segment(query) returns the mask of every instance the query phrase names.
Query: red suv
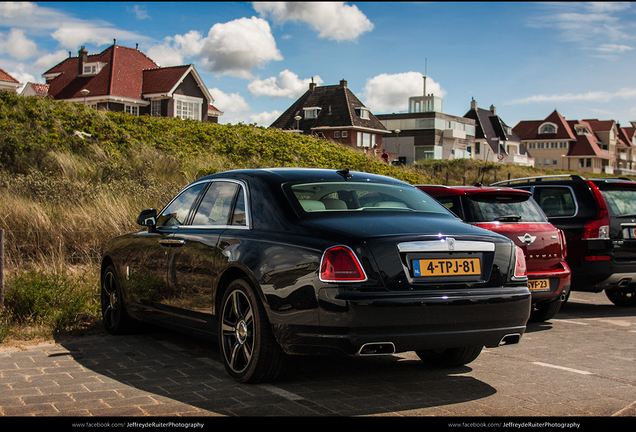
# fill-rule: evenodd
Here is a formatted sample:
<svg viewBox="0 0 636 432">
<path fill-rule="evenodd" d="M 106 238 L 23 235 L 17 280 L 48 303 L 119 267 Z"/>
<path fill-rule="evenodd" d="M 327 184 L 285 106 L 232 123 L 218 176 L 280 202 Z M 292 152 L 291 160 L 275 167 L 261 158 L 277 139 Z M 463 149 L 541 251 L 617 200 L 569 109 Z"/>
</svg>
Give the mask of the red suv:
<svg viewBox="0 0 636 432">
<path fill-rule="evenodd" d="M 531 193 L 524 190 L 508 188 L 485 187 L 478 184 L 474 186 L 457 186 L 421 185 L 416 187 L 433 197 L 457 216 L 466 222 L 494 231 L 510 239 L 525 252 L 529 288 L 532 294 L 533 309 L 530 319 L 534 321 L 543 321 L 554 317 L 559 310 L 570 289 L 571 273 L 566 260 L 567 250 L 565 237 L 563 232 L 550 223 L 541 209 L 533 199 Z"/>
</svg>

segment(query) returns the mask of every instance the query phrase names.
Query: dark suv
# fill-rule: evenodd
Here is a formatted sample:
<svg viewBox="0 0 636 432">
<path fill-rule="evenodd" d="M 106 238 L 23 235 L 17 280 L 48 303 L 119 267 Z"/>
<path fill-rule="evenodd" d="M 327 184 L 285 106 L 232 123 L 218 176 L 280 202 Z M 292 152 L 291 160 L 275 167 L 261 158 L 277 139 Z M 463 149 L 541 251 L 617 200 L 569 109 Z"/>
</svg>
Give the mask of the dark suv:
<svg viewBox="0 0 636 432">
<path fill-rule="evenodd" d="M 619 306 L 636 306 L 636 182 L 626 178 L 601 178 L 587 179 L 576 175 L 521 178 L 494 183 L 530 191 L 547 216 L 549 221 L 564 232 L 567 240 L 568 253 L 567 260 L 572 272 L 572 291 L 600 292 L 604 290 L 610 301 Z"/>
<path fill-rule="evenodd" d="M 457 216 L 468 223 L 494 231 L 509 238 L 524 251 L 526 259 L 528 283 L 532 296 L 533 309 L 530 317 L 531 321 L 542 321 L 552 318 L 559 310 L 569 291 L 570 283 L 570 270 L 565 260 L 567 252 L 565 238 L 562 232 L 549 222 L 529 192 L 510 188 L 484 187 L 480 185 L 470 186 L 455 186 L 421 185 L 417 187 L 433 197 Z"/>
</svg>

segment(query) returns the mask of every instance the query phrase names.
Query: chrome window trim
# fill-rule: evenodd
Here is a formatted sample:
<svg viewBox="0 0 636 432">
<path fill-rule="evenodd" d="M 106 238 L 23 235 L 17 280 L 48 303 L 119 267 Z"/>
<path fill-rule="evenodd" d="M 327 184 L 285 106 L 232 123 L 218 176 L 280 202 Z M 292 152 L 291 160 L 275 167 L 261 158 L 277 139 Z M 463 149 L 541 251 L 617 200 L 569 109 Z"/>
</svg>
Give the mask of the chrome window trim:
<svg viewBox="0 0 636 432">
<path fill-rule="evenodd" d="M 577 216 L 579 211 L 578 200 L 574 190 L 571 186 L 567 185 L 532 185 L 530 191 L 534 200 L 535 194 L 534 188 L 565 188 L 569 189 L 574 201 L 575 209 L 575 213 L 571 215 L 553 216 L 546 217 L 550 219 L 572 218 Z M 539 203 L 536 204 L 540 207 Z"/>
<path fill-rule="evenodd" d="M 249 206 L 249 191 L 244 181 L 240 180 L 225 178 L 215 178 L 213 179 L 203 179 L 192 183 L 181 189 L 173 198 L 158 214 L 162 214 L 165 209 L 179 196 L 188 189 L 197 185 L 204 183 L 211 183 L 219 181 L 231 182 L 239 185 L 243 190 L 243 195 L 246 218 L 246 225 L 185 225 L 171 226 L 170 228 L 178 230 L 181 229 L 187 229 L 191 228 L 196 229 L 237 229 L 248 230 L 252 229 L 251 218 L 251 210 Z M 159 227 L 163 229 L 168 227 Z"/>
<path fill-rule="evenodd" d="M 398 243 L 398 248 L 399 252 L 447 252 L 451 251 L 456 252 L 495 252 L 495 244 L 487 241 L 477 241 L 455 240 L 454 248 L 450 249 L 447 237 L 438 240 L 424 241 L 406 242 Z"/>
</svg>

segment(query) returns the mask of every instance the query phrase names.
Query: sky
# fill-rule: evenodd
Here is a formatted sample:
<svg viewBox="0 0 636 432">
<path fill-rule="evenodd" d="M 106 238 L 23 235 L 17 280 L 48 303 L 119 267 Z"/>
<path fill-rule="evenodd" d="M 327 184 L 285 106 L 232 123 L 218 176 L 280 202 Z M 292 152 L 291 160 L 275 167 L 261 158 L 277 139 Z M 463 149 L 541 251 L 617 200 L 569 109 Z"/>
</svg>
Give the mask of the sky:
<svg viewBox="0 0 636 432">
<path fill-rule="evenodd" d="M 627 127 L 636 117 L 636 3 L 518 2 L 283 2 L 104 2 L 0 2 L 0 67 L 21 82 L 45 83 L 41 74 L 85 46 L 90 54 L 97 54 L 113 44 L 136 47 L 162 66 L 193 64 L 215 100 L 214 105 L 224 113 L 218 123 L 269 125 L 315 82 L 319 85 L 337 85 L 343 78 L 352 92 L 375 114 L 408 112 L 408 97 L 423 95 L 423 75 L 427 75 L 427 92 L 443 97 L 443 113 L 464 116 L 474 98 L 482 109 L 494 105 L 500 118 L 510 127 L 522 120 L 544 120 L 555 108 L 567 119 L 612 119 Z"/>
</svg>

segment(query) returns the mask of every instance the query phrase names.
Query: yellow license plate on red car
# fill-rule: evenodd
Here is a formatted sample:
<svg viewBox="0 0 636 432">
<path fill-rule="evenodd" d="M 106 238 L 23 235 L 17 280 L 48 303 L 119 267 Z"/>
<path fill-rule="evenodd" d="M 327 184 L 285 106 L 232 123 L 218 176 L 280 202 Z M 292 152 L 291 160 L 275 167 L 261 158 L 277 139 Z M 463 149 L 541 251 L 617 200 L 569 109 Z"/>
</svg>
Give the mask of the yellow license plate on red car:
<svg viewBox="0 0 636 432">
<path fill-rule="evenodd" d="M 528 282 L 528 286 L 530 291 L 538 291 L 549 290 L 549 280 L 547 279 L 538 279 L 536 280 L 529 280 Z"/>
<path fill-rule="evenodd" d="M 457 259 L 422 259 L 413 261 L 413 266 L 414 276 L 420 277 L 437 276 L 452 276 L 475 275 L 481 275 L 481 266 L 479 258 L 461 258 Z"/>
</svg>

